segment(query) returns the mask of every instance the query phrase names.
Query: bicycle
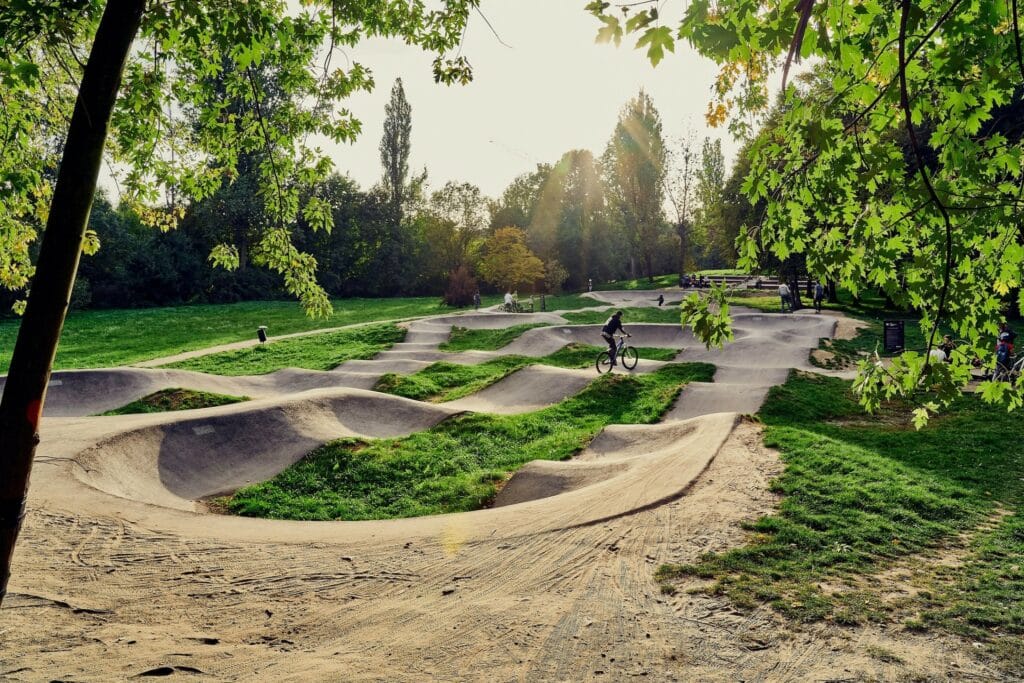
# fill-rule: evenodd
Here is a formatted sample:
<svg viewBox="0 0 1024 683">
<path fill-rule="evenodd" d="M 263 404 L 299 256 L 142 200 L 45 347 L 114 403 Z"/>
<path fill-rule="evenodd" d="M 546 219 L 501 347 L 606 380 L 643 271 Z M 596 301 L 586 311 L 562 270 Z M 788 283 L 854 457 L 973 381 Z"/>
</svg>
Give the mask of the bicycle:
<svg viewBox="0 0 1024 683">
<path fill-rule="evenodd" d="M 616 349 L 616 357 L 626 369 L 631 370 L 636 367 L 639 358 L 637 350 L 634 347 L 625 345 L 626 336 L 620 335 L 615 335 L 618 341 Z M 608 351 L 604 350 L 597 355 L 596 362 L 596 369 L 599 374 L 610 371 L 613 366 L 611 357 Z"/>
<path fill-rule="evenodd" d="M 1015 385 L 1024 372 L 1024 353 L 1014 360 L 1012 357 L 1008 363 L 1002 363 L 997 360 L 990 378 L 994 381 L 1005 381 Z"/>
</svg>

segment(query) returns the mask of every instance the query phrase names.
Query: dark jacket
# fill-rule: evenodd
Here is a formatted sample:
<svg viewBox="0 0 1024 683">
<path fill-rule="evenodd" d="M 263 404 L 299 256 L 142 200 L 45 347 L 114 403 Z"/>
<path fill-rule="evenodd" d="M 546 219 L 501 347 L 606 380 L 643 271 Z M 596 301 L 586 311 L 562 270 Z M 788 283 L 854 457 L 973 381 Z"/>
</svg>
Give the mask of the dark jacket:
<svg viewBox="0 0 1024 683">
<path fill-rule="evenodd" d="M 604 334 L 611 335 L 618 331 L 623 331 L 623 327 L 621 322 L 621 318 L 611 316 L 606 322 L 602 328 L 602 333 Z"/>
</svg>

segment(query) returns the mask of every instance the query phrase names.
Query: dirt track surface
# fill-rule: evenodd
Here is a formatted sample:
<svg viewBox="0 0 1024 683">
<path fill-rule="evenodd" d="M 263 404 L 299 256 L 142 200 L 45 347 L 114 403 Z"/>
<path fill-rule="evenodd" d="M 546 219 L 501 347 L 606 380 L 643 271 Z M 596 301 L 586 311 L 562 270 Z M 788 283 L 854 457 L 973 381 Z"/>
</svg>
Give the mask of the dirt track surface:
<svg viewBox="0 0 1024 683">
<path fill-rule="evenodd" d="M 893 679 L 910 671 L 940 678 L 987 674 L 940 638 L 919 639 L 878 629 L 798 629 L 764 609 L 742 614 L 711 597 L 661 595 L 652 574 L 662 562 L 683 562 L 742 542 L 740 523 L 770 511 L 776 502 L 766 486 L 779 469 L 775 456 L 760 446 L 758 428 L 735 414 L 756 409 L 769 385 L 806 363 L 807 353 L 835 324 L 829 317 L 751 315 L 737 317 L 737 340 L 721 352 L 708 352 L 672 326 L 650 326 L 646 340 L 634 331 L 637 344 L 681 349 L 678 360 L 706 360 L 720 364 L 716 383 L 689 386 L 663 424 L 609 427 L 573 461 L 532 463 L 511 479 L 492 509 L 459 515 L 359 523 L 274 522 L 205 514 L 199 499 L 276 473 L 322 442 L 345 435 L 382 436 L 417 432 L 460 410 L 528 411 L 572 393 L 585 384 L 587 373 L 533 367 L 520 371 L 480 394 L 451 404 L 431 405 L 365 391 L 366 378 L 399 368 L 421 368 L 453 323 L 442 318 L 412 323 L 405 347 L 326 373 L 284 371 L 260 378 L 219 378 L 158 370 L 93 371 L 55 374 L 30 499 L 8 596 L 0 613 L 0 679 L 103 681 L 162 675 L 200 680 L 466 680 L 499 681 L 623 680 L 732 680 Z M 249 394 L 257 401 L 199 411 L 105 418 L 86 417 L 113 400 L 120 405 L 173 381 L 173 385 Z M 511 345 L 528 355 L 543 355 L 554 344 L 591 330 L 533 329 Z M 481 315 L 458 324 L 516 325 L 519 316 Z M 870 645 L 894 652 L 905 662 L 897 665 L 868 657 Z M 443 354 L 470 363 L 496 354 Z"/>
</svg>

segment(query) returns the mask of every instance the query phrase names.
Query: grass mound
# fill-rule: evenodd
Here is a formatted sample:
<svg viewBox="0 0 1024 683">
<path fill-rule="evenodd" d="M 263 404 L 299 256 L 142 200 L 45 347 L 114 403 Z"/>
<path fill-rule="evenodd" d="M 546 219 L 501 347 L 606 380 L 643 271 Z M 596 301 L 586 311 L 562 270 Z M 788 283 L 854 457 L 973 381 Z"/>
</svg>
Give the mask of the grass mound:
<svg viewBox="0 0 1024 683">
<path fill-rule="evenodd" d="M 537 459 L 564 460 L 584 448 L 606 424 L 654 423 L 666 411 L 685 384 L 692 381 L 710 381 L 715 367 L 707 364 L 673 364 L 646 375 L 604 375 L 578 394 L 554 406 L 527 414 L 508 416 L 473 414 L 454 418 L 425 431 L 404 438 L 363 441 L 345 439 L 325 445 L 268 482 L 242 489 L 226 502 L 229 510 L 238 514 L 279 519 L 318 520 L 353 520 L 393 518 L 466 511 L 485 506 L 495 495 L 496 485 L 524 463 Z"/>
<path fill-rule="evenodd" d="M 225 395 L 178 388 L 170 388 L 155 392 L 119 408 L 102 413 L 104 416 L 177 411 L 212 407 L 236 403 L 250 400 L 249 397 Z"/>
<path fill-rule="evenodd" d="M 448 340 L 439 346 L 440 351 L 453 352 L 458 352 L 470 350 L 496 350 L 505 346 L 516 339 L 528 330 L 541 327 L 547 326 L 547 323 L 534 323 L 517 325 L 501 329 L 469 329 L 461 327 L 453 327 Z"/>
<path fill-rule="evenodd" d="M 796 620 L 830 619 L 840 623 L 896 619 L 918 629 L 936 625 L 976 638 L 1015 634 L 1019 661 L 1024 662 L 1019 636 L 1024 633 L 1024 572 L 1019 559 L 1024 555 L 1024 432 L 1019 415 L 992 410 L 974 396 L 966 396 L 920 433 L 909 428 L 909 406 L 890 405 L 882 415 L 866 419 L 845 381 L 795 373 L 785 385 L 773 389 L 759 415 L 766 424 L 765 443 L 780 450 L 787 467 L 773 488 L 784 496 L 778 513 L 753 523 L 750 545 L 725 553 L 708 555 L 692 566 L 663 566 L 658 574 L 665 582 L 686 574 L 715 580 L 711 589 L 746 607 L 765 602 Z M 864 588 L 856 579 L 898 563 L 915 568 L 927 586 L 916 602 L 890 601 Z M 952 547 L 968 556 L 960 570 L 927 559 Z M 822 590 L 821 583 L 839 583 L 840 589 Z"/>
<path fill-rule="evenodd" d="M 410 376 L 388 373 L 381 377 L 374 389 L 380 391 L 418 400 L 437 402 L 454 400 L 477 392 L 530 364 L 542 364 L 565 368 L 583 368 L 593 366 L 597 355 L 603 348 L 578 344 L 570 344 L 556 352 L 544 357 L 505 356 L 471 366 L 442 362 L 435 363 Z M 678 352 L 670 349 L 650 348 L 639 348 L 638 353 L 642 359 L 665 361 L 671 360 Z"/>
<path fill-rule="evenodd" d="M 286 368 L 301 368 L 313 370 L 330 370 L 347 360 L 368 359 L 402 341 L 406 334 L 406 330 L 390 323 L 378 323 L 334 332 L 287 339 L 242 349 L 203 356 L 163 366 L 226 376 L 237 376 L 265 374 Z"/>
</svg>

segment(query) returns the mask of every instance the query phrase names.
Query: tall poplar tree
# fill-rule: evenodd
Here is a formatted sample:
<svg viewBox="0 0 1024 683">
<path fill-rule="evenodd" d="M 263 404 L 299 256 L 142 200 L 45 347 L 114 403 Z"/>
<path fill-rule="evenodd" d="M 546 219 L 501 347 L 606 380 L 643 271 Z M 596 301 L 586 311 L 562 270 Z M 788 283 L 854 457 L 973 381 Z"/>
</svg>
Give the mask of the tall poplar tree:
<svg viewBox="0 0 1024 683">
<path fill-rule="evenodd" d="M 412 107 L 406 98 L 401 78 L 396 78 L 389 101 L 385 108 L 384 132 L 379 147 L 381 162 L 384 170 L 382 184 L 396 224 L 400 224 L 403 217 L 403 204 L 406 197 L 406 180 L 408 176 L 412 125 L 411 115 Z"/>
<path fill-rule="evenodd" d="M 653 282 L 653 259 L 663 221 L 665 152 L 660 115 L 649 96 L 641 90 L 638 95 L 625 106 L 621 113 L 604 157 L 606 179 L 609 189 L 609 197 L 620 214 L 635 255 L 640 257 L 646 277 Z"/>
</svg>

